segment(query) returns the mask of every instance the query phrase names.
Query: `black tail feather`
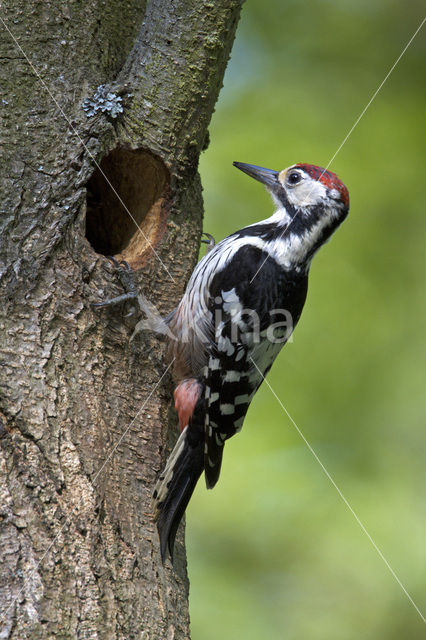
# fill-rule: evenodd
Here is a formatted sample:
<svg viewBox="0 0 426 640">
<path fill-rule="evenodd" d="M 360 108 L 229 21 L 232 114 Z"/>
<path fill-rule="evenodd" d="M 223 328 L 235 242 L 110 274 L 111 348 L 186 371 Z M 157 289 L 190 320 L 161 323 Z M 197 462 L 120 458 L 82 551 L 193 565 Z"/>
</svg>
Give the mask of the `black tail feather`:
<svg viewBox="0 0 426 640">
<path fill-rule="evenodd" d="M 163 565 L 166 559 L 168 550 L 172 560 L 176 534 L 181 520 L 203 469 L 203 443 L 199 442 L 192 447 L 187 429 L 185 429 L 170 456 L 165 469 L 160 478 L 154 493 L 154 499 L 156 503 L 157 517 L 157 526 L 159 534 L 161 554 Z"/>
<path fill-rule="evenodd" d="M 219 447 L 217 446 L 214 448 L 210 446 L 208 452 L 204 454 L 204 461 L 205 473 L 206 485 L 207 489 L 212 489 L 216 484 L 219 478 L 221 469 L 223 452 L 224 449 L 223 444 Z"/>
</svg>

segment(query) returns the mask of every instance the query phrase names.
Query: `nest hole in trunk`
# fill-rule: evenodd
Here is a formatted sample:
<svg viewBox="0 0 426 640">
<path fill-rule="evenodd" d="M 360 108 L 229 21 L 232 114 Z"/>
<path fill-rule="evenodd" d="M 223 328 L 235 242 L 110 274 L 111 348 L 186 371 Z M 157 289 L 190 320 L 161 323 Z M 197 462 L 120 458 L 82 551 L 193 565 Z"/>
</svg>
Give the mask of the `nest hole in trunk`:
<svg viewBox="0 0 426 640">
<path fill-rule="evenodd" d="M 134 268 L 142 265 L 162 238 L 166 224 L 166 195 L 170 179 L 168 170 L 159 158 L 144 150 L 135 150 L 117 147 L 102 159 L 87 184 L 86 237 L 94 250 L 99 254 L 113 256 L 120 260 L 124 259 Z"/>
</svg>

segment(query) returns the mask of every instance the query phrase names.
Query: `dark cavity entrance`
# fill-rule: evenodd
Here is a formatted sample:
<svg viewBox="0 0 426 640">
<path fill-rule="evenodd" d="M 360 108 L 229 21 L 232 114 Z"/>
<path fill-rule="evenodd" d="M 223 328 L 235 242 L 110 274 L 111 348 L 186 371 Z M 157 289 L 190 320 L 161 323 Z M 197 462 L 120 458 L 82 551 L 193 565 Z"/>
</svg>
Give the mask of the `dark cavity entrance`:
<svg viewBox="0 0 426 640">
<path fill-rule="evenodd" d="M 147 151 L 116 148 L 101 160 L 100 164 L 87 184 L 86 238 L 97 253 L 114 256 L 126 260 L 134 267 L 142 264 L 153 247 L 159 242 L 165 230 L 166 216 L 165 196 L 169 182 L 169 173 L 162 161 Z"/>
</svg>

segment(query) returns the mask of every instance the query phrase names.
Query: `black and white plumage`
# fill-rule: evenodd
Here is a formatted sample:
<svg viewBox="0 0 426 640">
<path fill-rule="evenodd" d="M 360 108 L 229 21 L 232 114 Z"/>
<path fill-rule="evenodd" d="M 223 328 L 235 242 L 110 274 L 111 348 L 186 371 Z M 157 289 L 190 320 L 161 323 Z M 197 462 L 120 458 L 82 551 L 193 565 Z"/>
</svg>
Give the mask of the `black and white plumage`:
<svg viewBox="0 0 426 640">
<path fill-rule="evenodd" d="M 178 364 L 177 375 L 180 381 L 174 394 L 182 432 L 153 493 L 163 561 L 168 549 L 172 557 L 176 531 L 200 475 L 204 470 L 207 487 L 212 489 L 219 477 L 225 441 L 241 429 L 251 400 L 298 321 L 306 298 L 310 263 L 315 253 L 347 216 L 349 205 L 348 191 L 336 175 L 314 165 L 298 164 L 279 172 L 241 163 L 234 163 L 236 167 L 263 183 L 271 194 L 277 209 L 270 218 L 239 230 L 212 248 L 195 268 L 180 304 L 166 320 L 174 339 L 170 341 L 171 352 Z"/>
</svg>

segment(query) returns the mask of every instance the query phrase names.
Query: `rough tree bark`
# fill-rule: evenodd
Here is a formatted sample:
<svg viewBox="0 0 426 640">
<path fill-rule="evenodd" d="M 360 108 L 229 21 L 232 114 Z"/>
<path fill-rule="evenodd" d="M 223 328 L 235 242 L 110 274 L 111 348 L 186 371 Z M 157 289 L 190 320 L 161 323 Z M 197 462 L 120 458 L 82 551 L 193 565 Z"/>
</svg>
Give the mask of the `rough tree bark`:
<svg viewBox="0 0 426 640">
<path fill-rule="evenodd" d="M 164 348 L 155 336 L 144 333 L 131 342 L 132 318 L 124 321 L 117 309 L 93 312 L 90 303 L 122 292 L 111 265 L 103 256 L 112 254 L 130 261 L 142 291 L 164 313 L 174 308 L 197 258 L 201 230 L 202 200 L 197 164 L 231 48 L 242 0 L 128 0 L 64 0 L 7 0 L 0 7 L 1 113 L 0 323 L 0 578 L 1 598 L 0 638 L 145 638 L 188 638 L 188 586 L 182 529 L 178 538 L 175 569 L 161 567 L 158 540 L 150 509 L 151 491 L 177 429 L 171 405 L 171 379 L 164 360 Z M 96 89 L 105 83 L 111 94 L 103 103 Z M 114 118 L 114 105 L 124 110 Z"/>
</svg>

